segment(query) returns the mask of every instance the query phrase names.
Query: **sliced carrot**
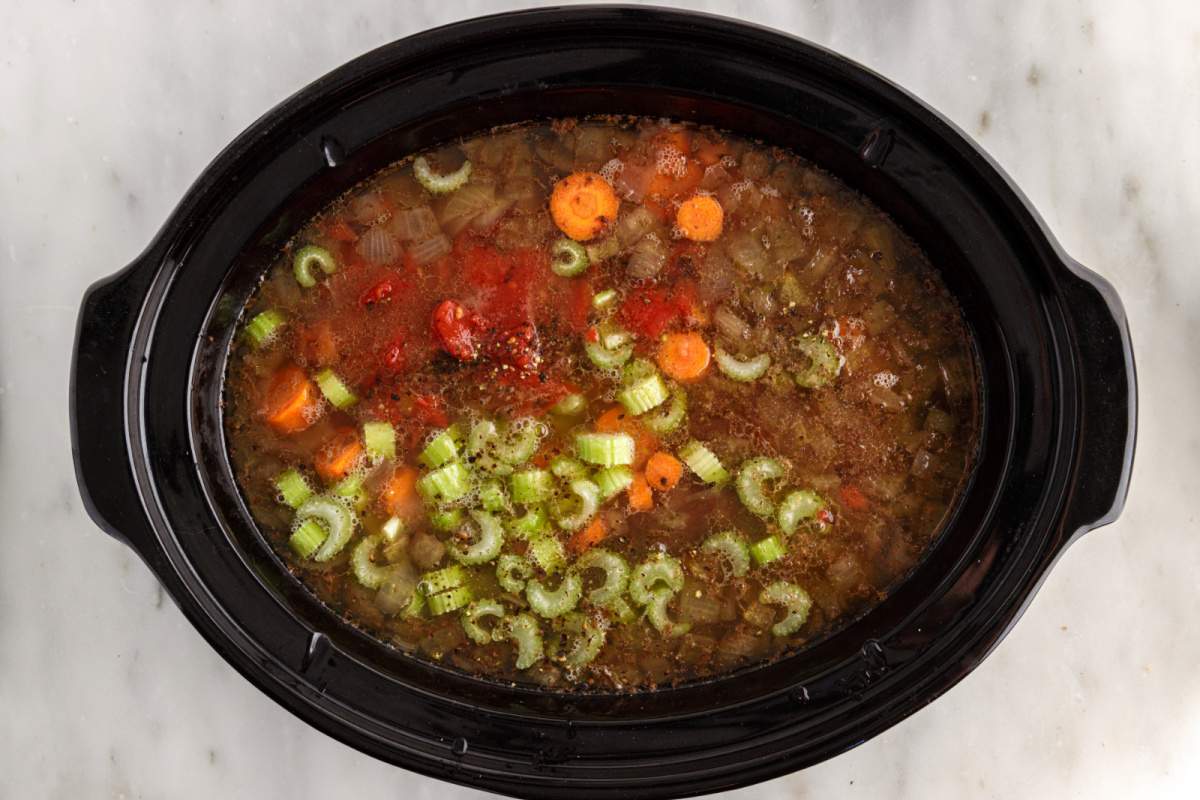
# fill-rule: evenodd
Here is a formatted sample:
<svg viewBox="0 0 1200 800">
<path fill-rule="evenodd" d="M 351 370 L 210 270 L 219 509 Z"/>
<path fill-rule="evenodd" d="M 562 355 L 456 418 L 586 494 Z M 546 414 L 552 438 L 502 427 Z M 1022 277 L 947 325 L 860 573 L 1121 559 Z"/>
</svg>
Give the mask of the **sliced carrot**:
<svg viewBox="0 0 1200 800">
<path fill-rule="evenodd" d="M 654 500 L 652 492 L 644 474 L 639 472 L 634 474 L 633 481 L 628 488 L 629 504 L 630 510 L 636 512 L 647 511 L 653 508 Z"/>
<path fill-rule="evenodd" d="M 598 432 L 605 433 L 610 433 L 622 431 L 626 421 L 632 419 L 624 408 L 620 406 L 614 406 L 598 417 L 595 423 L 595 427 Z"/>
<path fill-rule="evenodd" d="M 710 351 L 708 346 L 700 335 L 694 332 L 669 333 L 664 337 L 657 356 L 657 361 L 665 373 L 676 380 L 683 381 L 693 380 L 704 374 L 710 364 Z"/>
<path fill-rule="evenodd" d="M 381 495 L 384 507 L 393 516 L 408 517 L 418 508 L 419 502 L 415 490 L 415 485 L 418 475 L 417 470 L 411 467 L 400 467 L 395 470 L 387 482 Z"/>
<path fill-rule="evenodd" d="M 568 542 L 568 547 L 572 552 L 579 554 L 600 543 L 607 535 L 607 529 L 600 517 L 596 517 L 582 530 L 572 536 Z"/>
<path fill-rule="evenodd" d="M 550 201 L 551 214 L 558 228 L 569 237 L 578 241 L 587 241 L 597 236 L 616 218 L 620 202 L 612 188 L 600 174 L 593 172 L 578 172 L 561 179 L 554 187 Z"/>
<path fill-rule="evenodd" d="M 635 452 L 633 466 L 636 470 L 643 466 L 658 446 L 658 439 L 652 432 L 620 406 L 614 406 L 597 418 L 595 425 L 597 431 L 604 433 L 623 432 L 633 437 L 635 444 Z"/>
<path fill-rule="evenodd" d="M 839 488 L 839 496 L 844 506 L 851 510 L 856 511 L 865 510 L 870 504 L 868 498 L 856 486 L 850 485 Z"/>
<path fill-rule="evenodd" d="M 724 213 L 721 205 L 716 198 L 709 195 L 696 195 L 682 203 L 676 214 L 676 224 L 686 238 L 700 242 L 710 242 L 715 240 L 722 234 Z"/>
<path fill-rule="evenodd" d="M 298 366 L 288 365 L 277 371 L 272 378 L 267 394 L 263 412 L 268 423 L 281 433 L 293 433 L 306 429 L 315 421 L 316 415 L 309 410 L 318 402 L 318 395 L 316 386 Z"/>
<path fill-rule="evenodd" d="M 314 466 L 319 475 L 328 482 L 333 482 L 344 478 L 356 465 L 363 451 L 363 446 L 355 430 L 347 428 L 341 430 L 317 452 L 314 461 Z"/>
<path fill-rule="evenodd" d="M 675 487 L 681 479 L 683 472 L 683 466 L 681 462 L 669 453 L 661 451 L 655 453 L 648 459 L 645 470 L 645 475 L 647 482 L 651 488 L 660 491 L 666 491 Z"/>
</svg>

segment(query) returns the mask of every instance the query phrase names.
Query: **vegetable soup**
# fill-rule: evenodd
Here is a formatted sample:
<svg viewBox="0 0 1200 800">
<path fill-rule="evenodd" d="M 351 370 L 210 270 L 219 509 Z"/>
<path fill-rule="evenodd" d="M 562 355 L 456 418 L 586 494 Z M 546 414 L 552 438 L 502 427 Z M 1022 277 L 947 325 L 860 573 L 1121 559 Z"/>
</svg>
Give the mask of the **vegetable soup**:
<svg viewBox="0 0 1200 800">
<path fill-rule="evenodd" d="M 262 531 L 300 581 L 349 623 L 396 648 L 482 676 L 564 690 L 637 691 L 712 676 L 778 657 L 836 629 L 882 600 L 928 550 L 969 474 L 978 438 L 979 383 L 962 311 L 922 253 L 886 216 L 837 180 L 790 152 L 703 127 L 642 117 L 523 123 L 398 161 L 332 204 L 295 234 L 246 308 L 227 374 L 225 412 L 230 452 L 240 486 Z"/>
</svg>

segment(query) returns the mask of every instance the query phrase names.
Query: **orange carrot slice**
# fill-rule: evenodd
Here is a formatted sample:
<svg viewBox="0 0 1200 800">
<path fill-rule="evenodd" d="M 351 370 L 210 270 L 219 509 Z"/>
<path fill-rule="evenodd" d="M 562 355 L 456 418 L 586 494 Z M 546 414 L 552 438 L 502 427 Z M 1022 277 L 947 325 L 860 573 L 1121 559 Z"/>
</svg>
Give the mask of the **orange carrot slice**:
<svg viewBox="0 0 1200 800">
<path fill-rule="evenodd" d="M 319 475 L 327 482 L 333 482 L 344 478 L 356 465 L 363 451 L 363 446 L 355 430 L 346 428 L 339 431 L 315 456 L 314 466 Z"/>
<path fill-rule="evenodd" d="M 627 491 L 629 498 L 629 506 L 631 511 L 636 512 L 647 511 L 653 508 L 654 500 L 652 492 L 644 474 L 635 472 L 633 480 Z"/>
<path fill-rule="evenodd" d="M 381 496 L 384 507 L 392 516 L 408 517 L 418 508 L 419 500 L 415 491 L 415 486 L 418 475 L 417 470 L 411 467 L 400 467 L 395 470 L 386 484 Z"/>
<path fill-rule="evenodd" d="M 559 229 L 573 240 L 586 241 L 597 236 L 617 217 L 620 202 L 612 188 L 600 174 L 592 172 L 578 172 L 564 178 L 555 185 L 550 200 L 551 215 Z"/>
<path fill-rule="evenodd" d="M 263 412 L 267 422 L 279 432 L 287 434 L 307 429 L 315 420 L 317 416 L 309 411 L 318 401 L 319 396 L 315 385 L 300 368 L 294 365 L 288 365 L 277 371 L 272 378 L 267 394 Z"/>
<path fill-rule="evenodd" d="M 664 372 L 675 380 L 684 381 L 693 380 L 703 375 L 708 368 L 711 354 L 708 346 L 700 335 L 694 332 L 669 333 L 664 338 L 657 356 L 657 361 Z"/>
<path fill-rule="evenodd" d="M 675 487 L 679 482 L 683 473 L 683 466 L 681 462 L 669 453 L 660 451 L 653 454 L 647 461 L 645 472 L 646 481 L 652 489 L 659 491 L 666 491 Z"/>
<path fill-rule="evenodd" d="M 582 530 L 572 536 L 568 543 L 568 548 L 574 553 L 579 554 L 600 543 L 607 535 L 607 529 L 602 520 L 597 516 Z"/>
<path fill-rule="evenodd" d="M 708 195 L 696 195 L 682 203 L 676 214 L 676 224 L 685 237 L 691 240 L 701 242 L 710 242 L 718 239 L 723 230 L 723 210 L 716 198 Z"/>
</svg>

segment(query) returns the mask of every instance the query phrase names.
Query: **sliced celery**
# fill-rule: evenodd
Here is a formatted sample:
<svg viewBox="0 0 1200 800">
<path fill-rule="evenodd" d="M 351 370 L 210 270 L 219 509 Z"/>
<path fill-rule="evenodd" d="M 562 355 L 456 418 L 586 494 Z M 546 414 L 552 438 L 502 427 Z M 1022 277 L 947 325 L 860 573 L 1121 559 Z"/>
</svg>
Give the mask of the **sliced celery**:
<svg viewBox="0 0 1200 800">
<path fill-rule="evenodd" d="M 563 568 L 567 562 L 565 549 L 561 541 L 553 535 L 541 535 L 530 540 L 526 556 L 546 574 L 553 574 Z"/>
<path fill-rule="evenodd" d="M 565 530 L 577 530 L 583 527 L 594 517 L 598 510 L 600 501 L 600 491 L 596 484 L 586 479 L 577 479 L 570 482 L 569 487 L 572 493 L 578 500 L 578 504 L 574 513 L 560 514 L 556 519 L 557 524 Z"/>
<path fill-rule="evenodd" d="M 588 600 L 595 605 L 601 607 L 611 607 L 625 592 L 628 585 L 630 569 L 624 558 L 618 554 L 602 548 L 592 548 L 585 552 L 574 562 L 571 569 L 582 577 L 588 570 L 596 569 L 603 572 L 605 577 L 601 585 L 589 591 Z"/>
<path fill-rule="evenodd" d="M 603 309 L 615 303 L 619 298 L 617 291 L 610 288 L 596 293 L 593 297 L 591 302 L 594 309 Z"/>
<path fill-rule="evenodd" d="M 386 421 L 370 421 L 363 424 L 364 443 L 366 451 L 371 458 L 377 460 L 394 460 L 396 456 L 396 433 L 394 427 Z"/>
<path fill-rule="evenodd" d="M 526 588 L 526 598 L 531 609 L 540 616 L 546 618 L 559 617 L 575 608 L 582 595 L 582 580 L 574 573 L 568 573 L 562 577 L 557 589 L 549 590 L 540 579 L 529 579 Z"/>
<path fill-rule="evenodd" d="M 668 390 L 662 378 L 658 374 L 654 374 L 637 381 L 618 393 L 617 401 L 636 417 L 664 403 L 668 398 Z"/>
<path fill-rule="evenodd" d="M 742 535 L 734 531 L 724 531 L 708 537 L 702 545 L 701 550 L 718 554 L 724 557 L 730 566 L 730 572 L 736 577 L 742 577 L 748 572 L 750 564 L 750 552 L 745 539 Z"/>
<path fill-rule="evenodd" d="M 568 637 L 569 644 L 562 649 L 559 659 L 569 668 L 579 668 L 593 661 L 599 654 L 605 644 L 607 633 L 607 621 L 599 620 L 578 612 L 570 612 L 562 617 L 560 628 Z"/>
<path fill-rule="evenodd" d="M 431 526 L 440 531 L 449 531 L 457 529 L 463 522 L 465 518 L 463 511 L 459 508 L 453 508 L 449 509 L 435 510 L 429 513 L 429 519 Z"/>
<path fill-rule="evenodd" d="M 686 416 L 687 408 L 687 396 L 685 390 L 677 385 L 671 385 L 670 390 L 670 399 L 665 407 L 661 407 L 654 413 L 643 416 L 640 421 L 655 434 L 663 435 L 674 432 L 683 422 Z"/>
<path fill-rule="evenodd" d="M 316 551 L 325 540 L 328 534 L 325 528 L 314 519 L 308 519 L 301 522 L 295 529 L 289 538 L 289 545 L 300 558 L 308 558 Z"/>
<path fill-rule="evenodd" d="M 517 538 L 526 539 L 548 532 L 550 528 L 549 518 L 545 509 L 541 506 L 533 506 L 528 508 L 523 515 L 512 520 L 509 524 L 509 532 Z"/>
<path fill-rule="evenodd" d="M 789 493 L 779 504 L 777 519 L 780 526 L 784 533 L 789 535 L 795 532 L 802 521 L 813 518 L 825 506 L 825 502 L 815 491 L 805 489 Z"/>
<path fill-rule="evenodd" d="M 707 446 L 693 439 L 680 450 L 680 459 L 703 481 L 710 484 L 721 484 L 729 479 L 729 474 L 715 454 Z"/>
<path fill-rule="evenodd" d="M 276 338 L 286 322 L 286 318 L 282 312 L 274 309 L 268 309 L 256 315 L 245 325 L 245 333 L 255 348 L 260 348 L 269 344 Z"/>
<path fill-rule="evenodd" d="M 313 496 L 314 492 L 309 483 L 297 469 L 290 469 L 276 477 L 275 486 L 279 493 L 279 498 L 281 502 L 295 509 L 302 505 L 308 499 Z"/>
<path fill-rule="evenodd" d="M 635 444 L 631 435 L 624 433 L 584 433 L 576 436 L 576 447 L 579 458 L 584 462 L 604 467 L 633 464 Z"/>
<path fill-rule="evenodd" d="M 446 174 L 438 174 L 434 172 L 424 156 L 418 156 L 413 163 L 413 174 L 422 187 L 431 193 L 437 195 L 452 192 L 467 184 L 472 171 L 472 163 L 466 159 L 459 168 L 453 172 Z"/>
<path fill-rule="evenodd" d="M 771 363 L 771 357 L 765 353 L 751 359 L 741 360 L 729 354 L 718 345 L 715 349 L 715 360 L 722 374 L 735 381 L 746 382 L 756 380 L 765 374 Z"/>
<path fill-rule="evenodd" d="M 389 574 L 389 570 L 385 567 L 377 565 L 372 561 L 372 556 L 382 540 L 382 536 L 374 535 L 365 538 L 358 543 L 351 554 L 351 566 L 353 574 L 360 584 L 369 589 L 378 589 Z"/>
<path fill-rule="evenodd" d="M 552 413 L 563 416 L 575 416 L 580 414 L 587 408 L 587 400 L 582 394 L 576 393 L 571 393 L 566 396 L 555 404 L 551 409 Z"/>
<path fill-rule="evenodd" d="M 601 470 L 594 475 L 594 481 L 599 490 L 600 501 L 607 501 L 626 489 L 632 484 L 634 476 L 631 468 L 627 466 L 616 466 Z"/>
<path fill-rule="evenodd" d="M 463 585 L 467 579 L 468 575 L 465 569 L 457 564 L 455 564 L 441 569 L 424 573 L 419 580 L 418 587 L 422 594 L 428 596 L 446 591 Z"/>
<path fill-rule="evenodd" d="M 511 504 L 507 493 L 500 481 L 496 479 L 490 479 L 481 485 L 477 493 L 480 504 L 485 511 L 496 513 L 511 510 Z"/>
<path fill-rule="evenodd" d="M 574 277 L 583 273 L 589 265 L 588 253 L 583 245 L 568 238 L 564 237 L 555 242 L 551 250 L 551 268 L 554 273 L 563 277 Z"/>
<path fill-rule="evenodd" d="M 766 482 L 782 479 L 785 474 L 784 466 L 779 460 L 771 458 L 759 457 L 744 462 L 739 471 L 736 480 L 737 493 L 744 506 L 753 513 L 761 517 L 770 517 L 776 508 L 767 493 Z"/>
<path fill-rule="evenodd" d="M 477 535 L 472 543 L 465 547 L 453 539 L 446 548 L 453 559 L 463 564 L 472 565 L 482 564 L 497 558 L 504 543 L 503 527 L 498 519 L 489 512 L 476 509 L 469 512 L 477 530 Z"/>
<path fill-rule="evenodd" d="M 669 616 L 668 606 L 676 592 L 664 587 L 660 587 L 653 590 L 646 605 L 646 617 L 656 629 L 664 635 L 670 637 L 677 637 L 689 632 L 692 623 L 682 623 L 671 620 Z"/>
<path fill-rule="evenodd" d="M 568 456 L 559 455 L 552 459 L 549 465 L 550 472 L 558 478 L 566 481 L 588 477 L 588 469 L 582 462 Z"/>
<path fill-rule="evenodd" d="M 762 604 L 783 606 L 787 612 L 786 616 L 772 627 L 772 634 L 778 637 L 790 636 L 799 630 L 807 620 L 812 604 L 811 596 L 800 587 L 785 581 L 778 581 L 767 586 L 760 592 L 759 599 Z"/>
<path fill-rule="evenodd" d="M 350 539 L 354 529 L 354 518 L 346 505 L 333 499 L 325 497 L 315 497 L 306 501 L 296 512 L 296 518 L 302 525 L 305 520 L 315 520 L 323 524 L 328 534 L 320 547 L 312 556 L 316 561 L 323 562 L 329 560 L 343 549 Z"/>
<path fill-rule="evenodd" d="M 549 471 L 541 469 L 529 469 L 514 473 L 511 478 L 511 486 L 513 502 L 523 505 L 530 505 L 544 502 L 552 496 L 554 489 L 554 481 L 553 476 Z"/>
<path fill-rule="evenodd" d="M 476 600 L 466 607 L 461 616 L 462 627 L 472 641 L 479 645 L 487 644 L 493 641 L 493 631 L 483 627 L 482 620 L 490 617 L 500 621 L 505 617 L 504 607 L 498 601 L 490 599 Z"/>
<path fill-rule="evenodd" d="M 293 259 L 293 273 L 299 285 L 305 288 L 310 288 L 316 285 L 316 277 L 313 270 L 315 266 L 328 275 L 337 271 L 337 264 L 331 253 L 324 248 L 310 245 L 298 250 Z"/>
<path fill-rule="evenodd" d="M 467 605 L 473 599 L 471 591 L 465 586 L 461 586 L 443 593 L 427 596 L 427 603 L 430 613 L 435 616 L 457 610 Z"/>
<path fill-rule="evenodd" d="M 641 606 L 651 603 L 653 590 L 664 586 L 674 594 L 682 589 L 684 580 L 681 564 L 677 559 L 664 553 L 654 553 L 636 567 L 634 569 L 629 582 L 630 597 Z"/>
<path fill-rule="evenodd" d="M 527 613 L 521 613 L 516 615 L 507 617 L 494 629 L 493 637 L 495 641 L 512 640 L 517 646 L 516 668 L 522 670 L 529 668 L 544 658 L 544 649 L 540 625 L 535 617 Z"/>
<path fill-rule="evenodd" d="M 429 503 L 452 503 L 467 495 L 471 489 L 470 475 L 467 470 L 461 463 L 451 462 L 422 476 L 416 483 L 417 492 Z"/>
<path fill-rule="evenodd" d="M 330 369 L 326 368 L 317 373 L 314 377 L 324 397 L 334 406 L 340 409 L 345 409 L 351 407 L 357 402 L 357 398 L 341 379 Z"/>
<path fill-rule="evenodd" d="M 756 542 L 749 547 L 749 551 L 756 564 L 761 567 L 781 558 L 786 554 L 786 547 L 781 539 L 775 535 L 771 535 Z"/>
<path fill-rule="evenodd" d="M 418 457 L 419 463 L 428 468 L 432 469 L 440 467 L 458 458 L 458 449 L 456 441 L 455 431 L 452 427 L 441 430 L 431 438 Z"/>
<path fill-rule="evenodd" d="M 533 576 L 533 567 L 527 559 L 521 556 L 513 554 L 503 554 L 498 558 L 495 570 L 497 582 L 506 591 L 514 593 L 520 593 L 524 591 L 527 581 Z"/>
</svg>

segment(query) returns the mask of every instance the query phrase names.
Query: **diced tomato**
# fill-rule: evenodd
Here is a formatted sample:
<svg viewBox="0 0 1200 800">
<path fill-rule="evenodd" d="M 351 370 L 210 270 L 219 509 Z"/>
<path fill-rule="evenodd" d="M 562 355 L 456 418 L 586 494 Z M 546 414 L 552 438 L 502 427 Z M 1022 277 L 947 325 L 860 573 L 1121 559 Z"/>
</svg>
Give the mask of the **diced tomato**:
<svg viewBox="0 0 1200 800">
<path fill-rule="evenodd" d="M 577 278 L 572 280 L 571 293 L 566 315 L 566 320 L 571 329 L 577 332 L 582 332 L 588 327 L 592 296 L 592 289 L 590 283 L 585 279 Z"/>
<path fill-rule="evenodd" d="M 490 349 L 496 359 L 521 371 L 535 370 L 541 361 L 539 337 L 535 325 L 527 322 L 509 328 L 497 336 Z"/>
<path fill-rule="evenodd" d="M 470 286 L 486 288 L 496 287 L 505 282 L 513 268 L 509 256 L 490 247 L 475 245 L 468 248 L 463 254 L 463 278 Z"/>
<path fill-rule="evenodd" d="M 403 370 L 406 365 L 407 361 L 405 353 L 405 345 L 406 341 L 404 335 L 397 335 L 382 349 L 381 362 L 382 366 L 386 371 L 393 372 L 397 372 Z"/>
<path fill-rule="evenodd" d="M 444 300 L 435 309 L 432 316 L 432 328 L 437 341 L 450 354 L 461 361 L 474 361 L 478 355 L 478 330 L 481 326 L 476 316 L 472 314 L 459 303 L 452 300 Z"/>
<path fill-rule="evenodd" d="M 358 239 L 357 235 L 347 222 L 341 219 L 336 219 L 329 224 L 327 228 L 327 232 L 330 237 L 341 242 L 354 242 Z"/>
<path fill-rule="evenodd" d="M 448 425 L 449 419 L 443 408 L 443 403 L 440 397 L 433 395 L 416 395 L 413 400 L 413 416 L 425 424 L 441 427 Z"/>
<path fill-rule="evenodd" d="M 684 293 L 672 292 L 656 287 L 644 287 L 631 292 L 621 307 L 620 317 L 624 325 L 632 331 L 648 339 L 656 339 L 674 323 L 690 314 L 694 304 Z"/>
<path fill-rule="evenodd" d="M 850 485 L 840 487 L 839 495 L 843 505 L 849 509 L 856 511 L 866 509 L 869 505 L 869 501 L 863 493 L 857 487 Z"/>
<path fill-rule="evenodd" d="M 530 249 L 521 249 L 509 254 L 511 268 L 502 282 L 494 286 L 480 312 L 490 323 L 502 329 L 533 320 L 532 303 L 534 292 L 545 286 L 549 276 L 548 260 L 546 254 Z"/>
<path fill-rule="evenodd" d="M 395 292 L 397 287 L 393 278 L 388 277 L 380 281 L 365 291 L 360 298 L 360 304 L 365 307 L 369 307 L 376 304 L 390 299 Z"/>
<path fill-rule="evenodd" d="M 593 344 L 599 342 L 600 338 L 598 330 L 594 327 L 589 327 L 586 331 L 584 335 L 586 341 Z"/>
</svg>

